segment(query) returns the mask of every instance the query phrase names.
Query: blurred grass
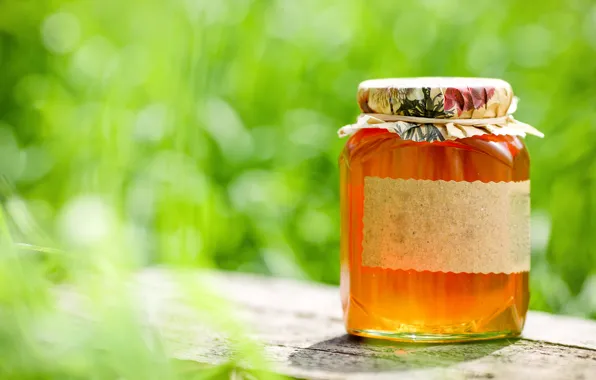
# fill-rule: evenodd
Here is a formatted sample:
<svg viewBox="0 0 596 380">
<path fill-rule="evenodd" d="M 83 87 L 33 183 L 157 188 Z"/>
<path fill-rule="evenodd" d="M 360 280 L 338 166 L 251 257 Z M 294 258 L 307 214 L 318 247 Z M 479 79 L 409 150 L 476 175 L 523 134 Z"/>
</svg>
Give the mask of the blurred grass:
<svg viewBox="0 0 596 380">
<path fill-rule="evenodd" d="M 531 308 L 596 318 L 596 95 L 596 5 L 590 0 L 525 2 L 515 1 L 409 1 L 138 0 L 2 1 L 0 7 L 0 171 L 5 181 L 1 196 L 12 236 L 16 242 L 61 249 L 25 259 L 15 253 L 3 258 L 2 310 L 28 309 L 28 318 L 38 319 L 37 305 L 48 311 L 51 298 L 44 293 L 53 281 L 89 282 L 91 272 L 94 285 L 123 281 L 132 270 L 150 264 L 211 267 L 303 278 L 330 283 L 338 283 L 338 192 L 337 157 L 344 142 L 336 138 L 337 127 L 353 121 L 358 112 L 354 95 L 358 82 L 373 77 L 437 75 L 499 77 L 511 82 L 521 101 L 516 117 L 541 129 L 548 138 L 526 140 L 532 156 L 533 262 L 531 278 Z M 15 314 L 0 343 L 6 348 L 21 338 L 8 330 L 28 331 L 21 317 Z M 139 346 L 137 353 L 145 365 L 162 354 Z M 2 369 L 19 358 L 37 357 L 29 351 L 3 361 Z M 107 368 L 123 375 L 125 367 L 99 366 L 83 368 Z M 166 363 L 156 373 L 175 371 Z M 3 242 L 3 251 L 15 252 L 11 245 Z M 50 373 L 49 367 L 40 366 L 39 373 Z"/>
</svg>

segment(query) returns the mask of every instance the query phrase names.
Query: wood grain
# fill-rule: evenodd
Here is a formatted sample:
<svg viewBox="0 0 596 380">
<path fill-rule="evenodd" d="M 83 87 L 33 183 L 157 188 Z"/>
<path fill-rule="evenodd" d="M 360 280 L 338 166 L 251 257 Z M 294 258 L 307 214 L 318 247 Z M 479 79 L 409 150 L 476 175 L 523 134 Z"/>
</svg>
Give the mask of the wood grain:
<svg viewBox="0 0 596 380">
<path fill-rule="evenodd" d="M 246 336 L 258 343 L 274 372 L 298 378 L 319 379 L 393 379 L 397 377 L 408 379 L 535 379 L 596 379 L 596 322 L 535 312 L 530 313 L 523 338 L 464 344 L 407 344 L 356 338 L 346 335 L 341 317 L 341 308 L 337 288 L 329 286 L 290 280 L 220 272 L 187 272 L 175 275 L 164 269 L 151 269 L 143 272 L 138 279 L 137 288 L 151 324 L 157 326 L 168 343 L 168 348 L 175 358 L 209 364 L 220 364 L 229 361 L 236 353 L 239 341 L 246 340 Z M 220 303 L 219 317 L 224 310 L 225 317 L 212 318 L 214 314 L 200 308 L 192 309 L 182 301 L 191 299 L 197 287 L 208 287 L 228 301 Z M 237 332 L 231 335 L 222 333 L 225 326 Z"/>
</svg>

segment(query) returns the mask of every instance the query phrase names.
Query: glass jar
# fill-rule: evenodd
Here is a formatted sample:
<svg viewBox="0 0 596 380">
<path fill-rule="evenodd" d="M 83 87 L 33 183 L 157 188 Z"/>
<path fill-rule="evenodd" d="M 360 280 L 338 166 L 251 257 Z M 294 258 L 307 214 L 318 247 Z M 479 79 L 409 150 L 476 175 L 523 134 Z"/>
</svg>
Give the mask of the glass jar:
<svg viewBox="0 0 596 380">
<path fill-rule="evenodd" d="M 366 113 L 355 125 L 344 127 L 351 134 L 339 159 L 341 183 L 341 295 L 346 329 L 350 334 L 405 341 L 439 342 L 476 340 L 518 336 L 524 324 L 529 301 L 528 280 L 530 253 L 529 226 L 529 156 L 521 137 L 528 133 L 540 135 L 535 129 L 511 118 L 513 94 L 509 84 L 500 80 L 469 78 L 413 78 L 365 81 L 360 85 L 358 93 L 360 109 Z"/>
</svg>

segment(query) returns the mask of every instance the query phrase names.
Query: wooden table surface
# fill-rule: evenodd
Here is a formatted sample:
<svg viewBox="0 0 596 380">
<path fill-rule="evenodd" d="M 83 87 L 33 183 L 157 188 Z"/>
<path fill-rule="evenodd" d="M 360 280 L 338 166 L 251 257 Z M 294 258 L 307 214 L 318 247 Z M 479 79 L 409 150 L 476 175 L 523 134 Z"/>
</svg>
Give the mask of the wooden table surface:
<svg viewBox="0 0 596 380">
<path fill-rule="evenodd" d="M 209 286 L 230 301 L 229 317 L 242 322 L 250 336 L 262 344 L 264 355 L 270 363 L 269 370 L 296 378 L 333 379 L 387 379 L 402 378 L 459 379 L 464 378 L 511 379 L 596 379 L 596 322 L 587 320 L 530 311 L 522 338 L 462 344 L 410 344 L 354 338 L 346 335 L 342 320 L 338 289 L 335 287 L 292 280 L 222 272 L 190 272 L 184 276 L 186 289 Z M 200 316 L 181 302 L 180 286 L 179 277 L 164 269 L 148 269 L 140 275 L 138 285 L 152 324 L 156 325 L 169 343 L 175 358 L 211 364 L 226 363 L 234 353 L 234 338 L 219 332 L 214 328 L 220 321 L 209 319 L 210 313 Z"/>
</svg>

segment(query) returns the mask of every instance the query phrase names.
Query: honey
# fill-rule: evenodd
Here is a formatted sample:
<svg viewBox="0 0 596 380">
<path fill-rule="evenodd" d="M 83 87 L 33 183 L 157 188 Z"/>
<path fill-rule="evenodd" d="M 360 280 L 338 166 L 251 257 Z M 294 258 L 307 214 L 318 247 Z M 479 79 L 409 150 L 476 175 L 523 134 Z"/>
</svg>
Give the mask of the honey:
<svg viewBox="0 0 596 380">
<path fill-rule="evenodd" d="M 340 171 L 341 227 L 341 296 L 346 328 L 350 334 L 406 341 L 438 342 L 476 340 L 517 336 L 521 333 L 527 312 L 529 297 L 528 284 L 529 246 L 523 244 L 522 251 L 527 251 L 528 266 L 501 272 L 492 272 L 492 267 L 477 273 L 460 272 L 458 265 L 474 258 L 470 257 L 444 261 L 455 265 L 442 270 L 421 270 L 434 263 L 397 260 L 391 255 L 417 256 L 417 249 L 403 248 L 403 237 L 398 238 L 380 226 L 389 222 L 364 217 L 366 178 L 425 181 L 423 185 L 447 181 L 451 183 L 473 183 L 477 186 L 493 183 L 522 183 L 529 180 L 530 157 L 520 136 L 487 133 L 461 138 L 436 138 L 432 141 L 405 138 L 388 128 L 364 128 L 356 131 L 347 141 L 339 160 Z M 449 214 L 442 220 L 399 226 L 409 240 L 429 232 L 428 223 L 443 228 L 441 224 L 451 220 Z M 491 210 L 475 210 L 474 206 L 463 202 L 470 217 L 473 212 L 486 213 L 488 224 L 477 228 L 475 237 L 494 233 L 494 228 L 502 228 L 502 223 L 491 224 Z M 380 227 L 377 234 L 387 246 L 381 247 L 377 244 L 367 248 L 368 241 L 365 232 Z M 378 266 L 365 265 L 363 254 L 380 255 L 379 250 L 385 252 L 380 257 Z M 480 244 L 469 251 L 482 258 L 491 247 L 484 247 Z M 430 234 L 419 241 L 432 248 L 436 235 Z M 426 191 L 407 195 L 414 198 L 427 196 Z M 511 202 L 511 214 L 517 213 L 520 206 Z M 446 244 L 458 244 L 456 233 Z M 424 220 L 425 210 L 420 208 L 418 217 Z M 373 225 L 366 229 L 364 223 L 365 219 Z M 442 252 L 451 252 L 448 247 L 441 247 Z M 368 105 L 361 103 L 361 107 L 366 112 Z M 385 207 L 395 207 L 389 201 Z M 509 252 L 504 248 L 503 256 Z M 400 249 L 408 252 L 395 252 Z M 391 108 L 398 109 L 394 103 Z"/>
</svg>

